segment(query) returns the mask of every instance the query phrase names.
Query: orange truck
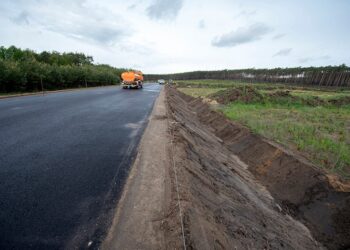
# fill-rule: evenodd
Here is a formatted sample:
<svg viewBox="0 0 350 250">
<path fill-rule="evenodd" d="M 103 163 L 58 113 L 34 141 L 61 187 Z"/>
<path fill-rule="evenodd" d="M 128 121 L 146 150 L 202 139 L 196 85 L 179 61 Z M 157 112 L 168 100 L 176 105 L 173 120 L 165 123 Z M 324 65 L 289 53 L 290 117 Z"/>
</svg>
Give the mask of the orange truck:
<svg viewBox="0 0 350 250">
<path fill-rule="evenodd" d="M 122 81 L 121 86 L 122 84 L 123 89 L 132 88 L 142 88 L 143 86 L 143 75 L 141 71 L 126 71 L 128 72 L 123 72 L 121 75 Z"/>
</svg>

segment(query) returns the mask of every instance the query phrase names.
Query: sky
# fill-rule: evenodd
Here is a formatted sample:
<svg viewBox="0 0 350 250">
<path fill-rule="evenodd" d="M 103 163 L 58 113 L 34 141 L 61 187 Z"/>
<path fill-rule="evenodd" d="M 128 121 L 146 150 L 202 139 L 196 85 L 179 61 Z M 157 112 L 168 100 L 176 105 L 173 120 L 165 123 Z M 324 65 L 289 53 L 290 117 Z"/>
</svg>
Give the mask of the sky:
<svg viewBox="0 0 350 250">
<path fill-rule="evenodd" d="M 9 46 L 14 45 L 23 49 L 27 48 L 37 51 L 81 52 L 93 56 L 95 63 L 108 64 L 112 66 L 139 69 L 146 73 L 172 73 L 199 70 L 207 70 L 312 66 L 339 65 L 344 63 L 350 66 L 350 0 L 184 0 L 12 0 L 0 0 L 0 46 Z"/>
</svg>

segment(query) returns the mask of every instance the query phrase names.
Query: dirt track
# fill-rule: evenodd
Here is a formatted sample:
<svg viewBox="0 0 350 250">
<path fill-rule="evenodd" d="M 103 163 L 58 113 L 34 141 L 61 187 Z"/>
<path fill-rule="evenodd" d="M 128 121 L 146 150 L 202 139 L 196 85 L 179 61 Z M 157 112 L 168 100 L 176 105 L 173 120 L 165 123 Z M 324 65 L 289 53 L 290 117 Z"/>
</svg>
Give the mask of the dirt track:
<svg viewBox="0 0 350 250">
<path fill-rule="evenodd" d="M 122 234 L 128 235 L 127 240 L 120 236 L 118 246 L 127 246 L 127 242 L 150 242 L 141 246 L 145 249 L 181 249 L 183 245 L 183 233 L 187 249 L 345 249 L 350 246 L 349 225 L 349 185 L 315 168 L 304 159 L 273 143 L 253 134 L 247 129 L 226 119 L 223 115 L 211 110 L 209 106 L 200 100 L 185 95 L 170 87 L 165 87 L 167 115 L 167 133 L 163 133 L 153 145 L 147 143 L 141 146 L 141 155 L 145 153 L 142 148 L 163 145 L 164 153 L 161 164 L 154 164 L 153 172 L 146 175 L 146 180 L 152 180 L 152 173 L 157 182 L 148 181 L 150 185 L 155 187 L 156 193 L 140 193 L 147 196 L 162 196 L 153 208 L 146 202 L 136 207 L 140 211 L 145 210 L 144 217 L 137 215 L 140 220 L 131 227 L 124 227 Z M 125 216 L 134 217 L 132 206 L 122 202 L 121 208 L 126 211 Z M 145 238 L 137 228 L 151 228 L 151 233 Z M 184 232 L 182 232 L 179 210 L 179 200 L 182 214 Z M 142 170 L 134 173 L 142 180 Z M 178 182 L 178 193 L 176 187 L 175 170 Z M 157 155 L 153 155 L 152 162 L 156 161 Z M 150 207 L 153 212 L 151 218 L 149 211 Z M 124 221 L 117 218 L 116 223 Z M 128 188 L 135 186 L 132 182 Z M 153 197 L 148 203 L 152 203 Z"/>
</svg>

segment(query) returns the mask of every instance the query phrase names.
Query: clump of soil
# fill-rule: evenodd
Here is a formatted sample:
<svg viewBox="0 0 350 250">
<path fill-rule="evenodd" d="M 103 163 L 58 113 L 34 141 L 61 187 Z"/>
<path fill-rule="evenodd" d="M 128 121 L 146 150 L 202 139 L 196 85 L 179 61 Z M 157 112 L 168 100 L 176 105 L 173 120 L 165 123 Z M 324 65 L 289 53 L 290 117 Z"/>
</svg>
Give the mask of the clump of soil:
<svg viewBox="0 0 350 250">
<path fill-rule="evenodd" d="M 305 98 L 300 97 L 291 95 L 291 92 L 287 90 L 279 90 L 268 94 L 268 99 L 272 102 L 277 102 L 283 100 L 288 100 L 292 103 L 301 103 L 305 105 L 311 106 L 315 106 L 326 105 L 327 103 L 326 101 L 316 96 Z"/>
<path fill-rule="evenodd" d="M 279 90 L 274 92 L 273 92 L 268 95 L 271 97 L 292 97 L 292 94 L 291 96 L 290 91 L 286 90 Z"/>
<path fill-rule="evenodd" d="M 218 103 L 223 104 L 227 104 L 233 102 L 239 101 L 243 102 L 248 103 L 255 101 L 261 101 L 264 99 L 262 94 L 259 93 L 254 87 L 250 86 L 242 86 L 240 87 L 230 88 L 226 90 L 219 91 L 216 93 L 209 95 L 208 97 L 217 101 Z"/>
<path fill-rule="evenodd" d="M 333 105 L 338 106 L 346 105 L 350 105 L 350 96 L 346 96 L 342 97 L 334 99 L 330 99 L 328 102 Z"/>
<path fill-rule="evenodd" d="M 298 103 L 310 106 L 326 106 L 330 105 L 337 106 L 350 105 L 350 96 L 346 96 L 334 99 L 326 100 L 321 98 L 317 96 L 311 96 L 307 98 L 300 97 L 292 95 L 290 90 L 280 90 L 273 88 L 275 91 L 265 94 L 260 93 L 256 87 L 250 86 L 241 86 L 239 87 L 235 87 L 219 91 L 208 96 L 208 98 L 217 102 L 220 104 L 228 104 L 234 102 L 239 102 L 248 103 L 257 102 L 264 103 L 269 102 L 276 103 L 285 102 L 294 103 Z"/>
<path fill-rule="evenodd" d="M 178 174 L 180 197 L 183 208 L 186 244 L 194 249 L 210 248 L 229 249 L 283 249 L 319 249 L 323 247 L 314 238 L 330 249 L 347 249 L 350 245 L 349 228 L 350 198 L 350 185 L 337 177 L 328 175 L 302 158 L 274 143 L 252 133 L 246 128 L 227 119 L 221 114 L 210 109 L 209 105 L 186 95 L 169 86 L 166 91 L 169 109 L 175 122 L 172 129 L 175 139 L 174 161 Z M 174 213 L 168 218 L 174 218 L 178 215 Z"/>
<path fill-rule="evenodd" d="M 312 106 L 317 106 L 326 105 L 328 104 L 326 100 L 324 100 L 317 96 L 313 96 L 315 97 L 304 99 L 302 99 L 302 102 L 307 105 Z"/>
</svg>

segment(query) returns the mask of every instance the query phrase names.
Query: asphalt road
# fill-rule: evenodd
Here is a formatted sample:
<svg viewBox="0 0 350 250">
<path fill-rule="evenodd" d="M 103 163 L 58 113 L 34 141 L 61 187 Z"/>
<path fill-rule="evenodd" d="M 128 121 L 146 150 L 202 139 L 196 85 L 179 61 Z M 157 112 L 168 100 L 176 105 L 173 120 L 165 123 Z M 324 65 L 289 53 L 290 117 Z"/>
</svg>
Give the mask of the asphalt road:
<svg viewBox="0 0 350 250">
<path fill-rule="evenodd" d="M 43 96 L 30 96 L 5 99 L 0 100 L 0 249 L 50 249 L 95 248 L 108 227 L 122 187 L 128 172 L 154 102 L 160 91 L 160 86 L 156 84 L 148 84 L 141 90 L 124 90 L 119 87 L 108 87 L 50 94 Z"/>
</svg>

